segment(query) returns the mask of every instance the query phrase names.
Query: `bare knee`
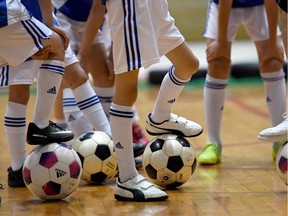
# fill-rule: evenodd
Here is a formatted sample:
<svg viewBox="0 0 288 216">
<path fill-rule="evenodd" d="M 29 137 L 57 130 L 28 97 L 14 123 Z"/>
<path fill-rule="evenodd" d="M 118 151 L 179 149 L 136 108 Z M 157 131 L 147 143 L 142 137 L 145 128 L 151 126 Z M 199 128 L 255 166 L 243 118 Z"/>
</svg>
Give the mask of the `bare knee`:
<svg viewBox="0 0 288 216">
<path fill-rule="evenodd" d="M 11 102 L 18 103 L 18 104 L 27 105 L 29 100 L 30 94 L 30 88 L 29 90 L 30 85 L 12 85 L 10 86 L 9 87 L 9 99 L 7 99 Z"/>
<path fill-rule="evenodd" d="M 223 79 L 227 79 L 229 77 L 231 66 L 230 61 L 223 57 L 219 57 L 221 58 L 216 59 L 213 61 L 209 62 L 208 67 L 208 71 L 209 75 L 214 76 L 212 77 Z"/>
<path fill-rule="evenodd" d="M 42 42 L 44 45 L 45 46 L 49 46 L 50 48 L 50 52 L 48 58 L 50 60 L 59 60 L 64 61 L 65 54 L 64 43 L 63 38 L 62 40 L 61 36 L 54 32 L 52 32 L 50 39 L 43 39 Z"/>
<path fill-rule="evenodd" d="M 273 58 L 271 58 L 269 59 L 264 62 L 260 62 L 260 71 L 263 72 L 268 72 L 279 71 L 283 66 L 282 60 L 281 62 L 280 60 Z"/>
<path fill-rule="evenodd" d="M 79 63 L 75 63 L 65 68 L 65 72 L 64 75 L 63 80 L 66 85 L 67 86 L 72 89 L 74 89 L 85 83 L 88 79 L 88 75 L 86 74 L 82 68 Z"/>
</svg>

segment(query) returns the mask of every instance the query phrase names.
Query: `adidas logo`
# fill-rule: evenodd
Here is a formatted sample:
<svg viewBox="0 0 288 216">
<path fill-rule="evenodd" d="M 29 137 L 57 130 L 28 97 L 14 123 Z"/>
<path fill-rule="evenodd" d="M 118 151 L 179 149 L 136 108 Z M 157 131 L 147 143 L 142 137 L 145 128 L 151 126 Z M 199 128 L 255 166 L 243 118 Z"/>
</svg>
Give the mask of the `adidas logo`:
<svg viewBox="0 0 288 216">
<path fill-rule="evenodd" d="M 57 178 L 59 178 L 65 176 L 67 173 L 64 171 L 56 168 L 55 170 Z"/>
<path fill-rule="evenodd" d="M 173 103 L 177 100 L 174 98 L 175 99 L 168 100 L 168 103 L 172 104 Z"/>
<path fill-rule="evenodd" d="M 122 149 L 124 148 L 119 141 L 117 144 L 116 142 L 115 148 Z"/>
<path fill-rule="evenodd" d="M 56 88 L 55 86 L 47 90 L 47 93 L 52 94 L 56 94 L 57 93 Z"/>
<path fill-rule="evenodd" d="M 76 120 L 76 119 L 71 113 L 68 118 L 68 122 L 70 122 Z"/>
<path fill-rule="evenodd" d="M 271 102 L 272 101 L 271 98 L 267 97 L 266 100 L 266 102 Z"/>
</svg>

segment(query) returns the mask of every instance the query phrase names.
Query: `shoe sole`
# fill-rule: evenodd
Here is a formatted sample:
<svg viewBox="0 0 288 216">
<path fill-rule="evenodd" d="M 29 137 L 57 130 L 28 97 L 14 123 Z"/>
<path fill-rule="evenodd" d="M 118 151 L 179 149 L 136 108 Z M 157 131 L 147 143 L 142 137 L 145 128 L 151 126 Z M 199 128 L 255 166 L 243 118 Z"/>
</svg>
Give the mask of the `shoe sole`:
<svg viewBox="0 0 288 216">
<path fill-rule="evenodd" d="M 58 139 L 48 139 L 42 140 L 44 139 L 38 139 L 36 138 L 32 140 L 31 139 L 27 139 L 26 142 L 31 145 L 48 145 L 46 144 L 57 142 L 55 143 L 67 142 L 73 139 L 74 138 L 74 134 L 73 136 L 69 136 L 64 138 Z"/>
<path fill-rule="evenodd" d="M 203 128 L 199 133 L 192 135 L 186 135 L 180 131 L 178 130 L 167 130 L 163 129 L 161 129 L 166 131 L 161 132 L 152 132 L 147 129 L 146 130 L 149 135 L 156 136 L 158 136 L 166 134 L 173 134 L 178 135 L 184 137 L 195 137 L 201 135 L 203 131 Z"/>
<path fill-rule="evenodd" d="M 271 141 L 273 142 L 281 140 L 287 140 L 288 138 L 286 134 L 282 135 L 276 136 L 264 136 L 258 135 L 258 139 L 265 141 Z"/>
<path fill-rule="evenodd" d="M 143 202 L 149 202 L 164 201 L 169 197 L 167 196 L 159 197 L 155 198 L 139 199 L 131 198 L 123 197 L 119 195 L 115 194 L 114 197 L 116 200 L 121 201 L 128 201 Z"/>
<path fill-rule="evenodd" d="M 11 187 L 18 188 L 22 187 L 26 187 L 25 183 L 23 182 L 24 183 L 13 182 L 9 181 L 11 182 L 8 181 L 8 186 Z"/>
<path fill-rule="evenodd" d="M 221 163 L 221 160 L 217 160 L 216 162 L 212 161 L 199 161 L 199 160 L 198 158 L 197 162 L 202 165 L 215 165 Z"/>
</svg>

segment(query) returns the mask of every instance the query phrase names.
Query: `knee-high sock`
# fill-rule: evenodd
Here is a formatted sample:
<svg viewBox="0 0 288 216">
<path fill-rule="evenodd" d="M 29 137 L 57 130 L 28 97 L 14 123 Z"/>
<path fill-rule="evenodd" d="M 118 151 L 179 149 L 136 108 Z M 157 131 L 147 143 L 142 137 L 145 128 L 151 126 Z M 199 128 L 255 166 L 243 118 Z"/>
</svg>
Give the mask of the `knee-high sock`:
<svg viewBox="0 0 288 216">
<path fill-rule="evenodd" d="M 109 122 L 106 116 L 102 106 L 99 99 L 89 82 L 89 81 L 86 82 L 72 91 L 75 97 L 75 98 L 80 109 L 88 120 L 89 120 L 95 130 L 103 131 L 110 135 L 111 135 L 111 131 Z"/>
<path fill-rule="evenodd" d="M 14 171 L 18 170 L 23 166 L 26 156 L 26 114 L 27 106 L 25 105 L 20 104 L 8 101 L 6 108 L 5 119 L 4 126 L 8 143 L 10 154 L 11 167 Z"/>
<path fill-rule="evenodd" d="M 282 114 L 287 111 L 286 110 L 287 106 L 286 102 L 287 98 L 286 92 L 285 75 L 283 69 L 281 69 L 281 70 L 277 72 L 265 73 L 261 73 L 261 76 L 264 82 L 264 87 L 266 95 L 266 103 L 268 108 L 270 119 L 272 126 L 275 126 L 284 120 L 283 119 Z"/>
<path fill-rule="evenodd" d="M 33 121 L 39 128 L 43 128 L 47 126 L 49 122 L 50 115 L 53 109 L 54 104 L 61 82 L 64 72 L 64 62 L 57 60 L 46 60 L 41 64 L 40 69 L 37 80 L 37 95 Z"/>
<path fill-rule="evenodd" d="M 186 80 L 182 80 L 175 76 L 174 71 L 174 67 L 172 66 L 169 70 L 169 71 L 165 76 L 162 82 L 154 108 L 152 112 L 151 118 L 156 122 L 160 123 L 170 118 L 170 115 L 172 111 L 172 107 L 174 103 L 175 103 L 185 86 L 190 80 L 190 78 Z"/>
<path fill-rule="evenodd" d="M 208 135 L 207 142 L 215 142 L 220 145 L 222 145 L 221 134 L 222 114 L 224 109 L 225 95 L 225 89 L 227 85 L 228 80 L 224 79 L 219 79 L 213 78 L 208 75 L 206 77 L 204 88 L 204 103 L 205 119 L 207 127 Z"/>
<path fill-rule="evenodd" d="M 89 131 L 93 130 L 93 127 L 80 110 L 75 99 L 71 88 L 65 88 L 63 91 L 63 110 L 65 118 L 69 128 L 74 134 L 75 139 L 76 139 L 81 135 Z"/>
<path fill-rule="evenodd" d="M 100 101 L 106 115 L 109 121 L 109 112 L 111 104 L 113 99 L 114 91 L 114 87 L 108 87 L 104 88 L 102 87 L 98 87 L 94 86 L 94 89 L 99 98 Z"/>
<path fill-rule="evenodd" d="M 123 182 L 135 176 L 139 174 L 138 173 L 135 167 L 134 157 L 133 153 L 132 136 L 132 132 L 131 127 L 132 129 L 133 113 L 133 108 L 129 106 L 123 106 L 112 103 L 110 110 L 110 121 L 113 141 L 115 148 L 116 154 L 118 161 L 119 173 L 119 177 L 122 183 Z"/>
</svg>

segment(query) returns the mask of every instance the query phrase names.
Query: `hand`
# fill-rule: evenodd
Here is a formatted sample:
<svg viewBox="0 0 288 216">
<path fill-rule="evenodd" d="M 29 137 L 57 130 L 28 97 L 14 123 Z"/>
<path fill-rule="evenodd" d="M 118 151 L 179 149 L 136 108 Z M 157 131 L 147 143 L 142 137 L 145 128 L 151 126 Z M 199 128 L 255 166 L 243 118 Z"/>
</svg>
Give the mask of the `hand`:
<svg viewBox="0 0 288 216">
<path fill-rule="evenodd" d="M 230 48 L 228 44 L 228 42 L 224 42 L 220 43 L 219 41 L 215 40 L 208 45 L 207 46 L 206 51 L 206 55 L 208 63 L 213 61 L 216 59 L 223 57 L 228 61 L 230 62 Z"/>
<path fill-rule="evenodd" d="M 62 37 L 64 44 L 65 51 L 68 47 L 69 43 L 70 40 L 68 35 L 65 31 L 60 28 L 56 26 L 52 26 L 51 28 L 50 26 L 50 29 L 58 34 Z"/>
<path fill-rule="evenodd" d="M 31 57 L 32 59 L 37 60 L 44 60 L 48 59 L 50 52 L 51 47 L 50 46 L 46 46 L 48 47 L 45 47 L 36 53 L 32 56 Z"/>
</svg>

